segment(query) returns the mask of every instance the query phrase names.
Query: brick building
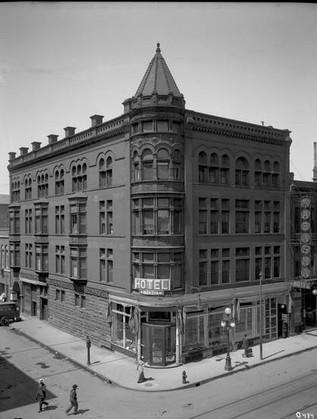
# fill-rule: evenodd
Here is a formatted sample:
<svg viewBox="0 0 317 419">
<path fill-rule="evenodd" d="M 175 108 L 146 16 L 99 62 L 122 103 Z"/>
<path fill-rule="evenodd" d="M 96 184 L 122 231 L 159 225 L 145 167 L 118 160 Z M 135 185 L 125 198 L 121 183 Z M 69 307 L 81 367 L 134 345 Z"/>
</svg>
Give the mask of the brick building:
<svg viewBox="0 0 317 419">
<path fill-rule="evenodd" d="M 184 99 L 162 55 L 159 44 L 134 96 L 124 101 L 122 115 L 105 122 L 102 115 L 92 115 L 90 127 L 77 134 L 74 127 L 66 127 L 64 139 L 51 134 L 46 145 L 33 141 L 31 150 L 23 146 L 18 156 L 13 152 L 9 154 L 10 194 L 10 244 L 12 280 L 20 288 L 23 310 L 82 337 L 88 335 L 97 344 L 123 352 L 138 358 L 142 354 L 150 365 L 164 366 L 190 359 L 191 355 L 208 356 L 224 350 L 227 342 L 220 324 L 225 307 L 231 306 L 236 325 L 232 332 L 232 342 L 239 342 L 245 333 L 255 342 L 260 336 L 260 306 L 262 306 L 263 332 L 266 339 L 277 339 L 282 333 L 278 318 L 281 307 L 289 303 L 289 279 L 292 273 L 289 261 L 290 183 L 289 171 L 290 131 L 220 117 L 186 109 Z"/>
</svg>

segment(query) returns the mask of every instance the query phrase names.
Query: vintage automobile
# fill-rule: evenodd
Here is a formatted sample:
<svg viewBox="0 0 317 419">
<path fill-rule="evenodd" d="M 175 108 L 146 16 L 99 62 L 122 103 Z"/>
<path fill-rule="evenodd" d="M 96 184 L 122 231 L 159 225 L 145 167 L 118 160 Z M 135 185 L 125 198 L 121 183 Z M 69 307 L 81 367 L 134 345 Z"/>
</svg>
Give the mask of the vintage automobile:
<svg viewBox="0 0 317 419">
<path fill-rule="evenodd" d="M 21 320 L 20 313 L 20 305 L 14 302 L 0 302 L 0 325 L 5 326 L 9 325 L 10 321 L 19 321 Z"/>
</svg>

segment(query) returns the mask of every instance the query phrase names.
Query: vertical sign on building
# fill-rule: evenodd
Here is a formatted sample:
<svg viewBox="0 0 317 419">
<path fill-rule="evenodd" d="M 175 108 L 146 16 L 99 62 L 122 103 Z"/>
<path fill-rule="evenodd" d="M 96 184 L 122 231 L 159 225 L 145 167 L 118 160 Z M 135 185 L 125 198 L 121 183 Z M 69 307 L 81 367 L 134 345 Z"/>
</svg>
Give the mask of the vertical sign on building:
<svg viewBox="0 0 317 419">
<path fill-rule="evenodd" d="M 300 239 L 301 263 L 301 276 L 304 280 L 310 278 L 311 274 L 311 209 L 310 211 L 311 201 L 308 196 L 302 196 L 300 201 L 301 211 L 301 215 L 300 226 L 301 230 Z"/>
</svg>

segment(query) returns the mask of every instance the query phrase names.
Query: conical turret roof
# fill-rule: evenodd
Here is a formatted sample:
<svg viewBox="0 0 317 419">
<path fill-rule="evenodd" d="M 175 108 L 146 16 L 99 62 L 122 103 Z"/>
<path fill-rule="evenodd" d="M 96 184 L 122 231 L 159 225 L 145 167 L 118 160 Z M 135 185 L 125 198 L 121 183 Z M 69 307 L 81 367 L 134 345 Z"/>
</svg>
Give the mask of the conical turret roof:
<svg viewBox="0 0 317 419">
<path fill-rule="evenodd" d="M 151 61 L 143 78 L 134 96 L 135 97 L 140 95 L 147 96 L 151 96 L 152 94 L 165 95 L 171 94 L 176 97 L 183 97 L 179 90 L 167 65 L 162 55 L 161 54 L 160 45 L 161 44 L 157 43 L 157 47 L 155 55 Z"/>
</svg>

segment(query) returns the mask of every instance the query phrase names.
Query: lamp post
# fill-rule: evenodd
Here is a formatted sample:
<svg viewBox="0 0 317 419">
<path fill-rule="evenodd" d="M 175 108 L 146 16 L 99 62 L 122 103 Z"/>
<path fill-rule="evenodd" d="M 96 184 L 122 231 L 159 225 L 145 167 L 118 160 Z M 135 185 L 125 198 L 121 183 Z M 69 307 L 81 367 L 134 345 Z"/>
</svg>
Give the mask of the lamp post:
<svg viewBox="0 0 317 419">
<path fill-rule="evenodd" d="M 263 330 L 262 305 L 262 272 L 259 273 L 260 287 L 260 359 L 263 360 Z"/>
<path fill-rule="evenodd" d="M 230 371 L 232 368 L 231 364 L 230 351 L 230 337 L 229 335 L 230 329 L 235 327 L 235 323 L 231 316 L 231 308 L 227 307 L 224 312 L 224 317 L 222 321 L 221 320 L 221 325 L 224 329 L 224 330 L 227 334 L 227 353 L 225 365 L 225 370 Z"/>
</svg>

